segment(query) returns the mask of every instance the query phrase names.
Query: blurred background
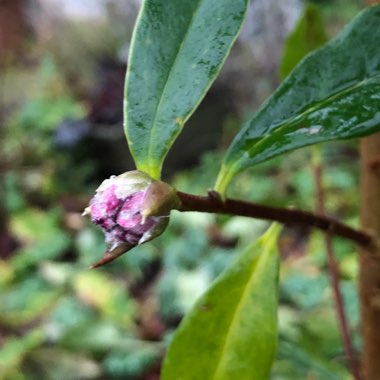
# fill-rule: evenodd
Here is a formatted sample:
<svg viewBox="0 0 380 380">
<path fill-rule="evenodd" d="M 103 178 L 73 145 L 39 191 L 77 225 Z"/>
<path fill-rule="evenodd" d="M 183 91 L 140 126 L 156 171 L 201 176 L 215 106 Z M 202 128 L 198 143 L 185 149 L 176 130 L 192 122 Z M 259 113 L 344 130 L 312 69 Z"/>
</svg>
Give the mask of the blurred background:
<svg viewBox="0 0 380 380">
<path fill-rule="evenodd" d="M 123 85 L 131 36 L 140 0 L 0 0 L 0 380 L 159 379 L 160 365 L 167 345 L 180 320 L 211 282 L 252 239 L 260 235 L 268 226 L 266 222 L 244 218 L 173 212 L 169 228 L 161 237 L 140 247 L 99 270 L 87 270 L 88 266 L 102 256 L 105 246 L 101 231 L 80 215 L 96 188 L 105 177 L 134 169 L 122 128 Z M 308 33 L 309 28 L 299 28 L 301 22 L 314 25 L 316 18 L 305 16 L 303 0 L 253 0 L 242 32 L 217 80 L 175 144 L 165 163 L 165 178 L 181 191 L 204 195 L 213 185 L 224 151 L 244 120 L 268 97 L 281 81 L 286 57 L 297 55 L 298 45 L 289 50 L 289 33 Z M 349 379 L 330 292 L 323 241 L 320 234 L 301 227 L 287 226 L 278 242 L 282 259 L 279 320 L 280 324 L 280 344 L 271 378 L 276 380 L 319 379 Z M 315 209 L 315 191 L 309 149 L 303 149 L 258 166 L 238 177 L 232 188 L 232 196 L 272 205 Z M 358 154 L 356 141 L 324 145 L 326 206 L 330 214 L 358 226 Z M 346 306 L 356 349 L 360 351 L 358 304 L 356 290 L 357 267 L 355 247 L 345 240 L 335 240 L 334 247 L 339 263 Z M 370 1 L 352 0 L 316 0 L 318 31 L 323 28 L 323 39 L 331 38 Z"/>
</svg>

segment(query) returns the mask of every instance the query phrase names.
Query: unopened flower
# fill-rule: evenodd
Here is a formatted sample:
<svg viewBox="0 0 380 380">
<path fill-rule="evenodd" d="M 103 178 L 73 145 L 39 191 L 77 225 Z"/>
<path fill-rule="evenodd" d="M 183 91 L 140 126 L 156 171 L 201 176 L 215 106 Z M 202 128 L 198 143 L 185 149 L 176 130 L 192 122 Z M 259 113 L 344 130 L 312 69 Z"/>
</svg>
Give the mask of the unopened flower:
<svg viewBox="0 0 380 380">
<path fill-rule="evenodd" d="M 93 222 L 102 228 L 105 234 L 105 238 L 109 247 L 102 259 L 91 267 L 96 267 L 108 263 L 137 245 L 144 243 L 158 236 L 165 230 L 169 220 L 170 211 L 178 202 L 175 190 L 168 184 L 153 179 L 145 173 L 138 171 L 130 171 L 106 180 L 99 186 L 84 213 L 90 215 Z"/>
</svg>

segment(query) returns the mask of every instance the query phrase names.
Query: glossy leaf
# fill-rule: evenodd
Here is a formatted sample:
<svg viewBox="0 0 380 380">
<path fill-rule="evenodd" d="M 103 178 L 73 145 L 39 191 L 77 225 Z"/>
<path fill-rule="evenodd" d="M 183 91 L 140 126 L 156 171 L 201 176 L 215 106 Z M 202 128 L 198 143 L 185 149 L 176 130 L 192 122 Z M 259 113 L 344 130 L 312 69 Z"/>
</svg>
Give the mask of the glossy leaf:
<svg viewBox="0 0 380 380">
<path fill-rule="evenodd" d="M 128 65 L 125 96 L 125 130 L 130 149 L 138 169 L 146 172 L 157 179 L 160 175 L 162 163 L 168 151 L 190 116 L 203 97 L 218 73 L 240 29 L 247 7 L 247 0 L 145 0 L 135 28 Z"/>
<path fill-rule="evenodd" d="M 363 11 L 332 41 L 303 59 L 283 83 L 238 134 L 232 143 L 227 153 L 217 180 L 216 189 L 224 195 L 232 178 L 241 171 L 253 165 L 283 153 L 305 146 L 336 139 L 345 139 L 365 136 L 380 130 L 380 52 L 379 48 L 380 34 L 380 6 L 374 6 Z"/>
<path fill-rule="evenodd" d="M 317 6 L 311 3 L 307 3 L 301 16 L 294 29 L 289 35 L 284 45 L 282 58 L 281 59 L 279 72 L 281 78 L 285 78 L 294 68 L 304 56 L 324 44 L 328 40 L 320 10 Z"/>
<path fill-rule="evenodd" d="M 279 226 L 273 226 L 270 230 L 248 248 L 227 270 L 220 275 L 211 287 L 201 298 L 182 322 L 175 335 L 167 353 L 162 373 L 162 380 L 179 379 L 183 380 L 198 379 L 216 380 L 239 379 L 267 380 L 275 353 L 277 341 L 278 265 L 278 256 L 276 250 L 276 242 L 279 230 Z"/>
</svg>

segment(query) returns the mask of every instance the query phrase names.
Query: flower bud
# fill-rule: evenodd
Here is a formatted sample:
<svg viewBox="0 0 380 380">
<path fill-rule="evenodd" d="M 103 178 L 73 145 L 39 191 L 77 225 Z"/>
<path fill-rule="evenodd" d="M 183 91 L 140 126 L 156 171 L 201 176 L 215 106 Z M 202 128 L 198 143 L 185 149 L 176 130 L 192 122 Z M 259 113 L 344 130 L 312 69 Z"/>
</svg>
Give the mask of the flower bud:
<svg viewBox="0 0 380 380">
<path fill-rule="evenodd" d="M 175 190 L 169 185 L 163 182 L 154 180 L 146 174 L 136 170 L 112 177 L 106 180 L 99 186 L 84 213 L 90 215 L 93 222 L 102 228 L 105 234 L 105 239 L 109 247 L 102 259 L 91 267 L 96 267 L 108 263 L 137 245 L 144 243 L 158 236 L 165 230 L 169 220 L 169 214 L 178 201 Z"/>
</svg>

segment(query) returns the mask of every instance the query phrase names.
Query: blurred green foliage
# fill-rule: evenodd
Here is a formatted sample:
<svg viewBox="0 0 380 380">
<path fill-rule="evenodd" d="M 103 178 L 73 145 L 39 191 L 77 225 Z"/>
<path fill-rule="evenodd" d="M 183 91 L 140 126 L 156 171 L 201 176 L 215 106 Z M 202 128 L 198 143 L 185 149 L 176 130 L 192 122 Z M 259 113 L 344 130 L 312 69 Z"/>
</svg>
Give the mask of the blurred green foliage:
<svg viewBox="0 0 380 380">
<path fill-rule="evenodd" d="M 280 63 L 279 74 L 283 80 L 294 68 L 305 55 L 318 48 L 325 43 L 328 39 L 322 18 L 320 9 L 311 3 L 306 3 L 303 13 L 298 21 L 296 26 L 287 38 L 284 45 L 282 58 Z"/>
<path fill-rule="evenodd" d="M 9 216 L 10 230 L 18 245 L 12 256 L 0 260 L 0 328 L 2 341 L 0 375 L 1 379 L 144 379 L 153 373 L 159 373 L 160 363 L 173 330 L 198 297 L 208 288 L 211 282 L 235 257 L 235 251 L 244 247 L 263 232 L 268 224 L 262 221 L 203 214 L 173 212 L 169 229 L 159 239 L 135 249 L 115 262 L 100 270 L 90 271 L 86 267 L 103 254 L 105 246 L 101 232 L 80 217 L 81 209 L 67 210 L 61 198 L 67 189 L 58 188 L 61 182 L 54 171 L 46 171 L 40 151 L 36 150 L 32 155 L 36 162 L 26 167 L 15 165 L 5 173 L 5 198 Z M 341 379 L 348 378 L 334 313 L 326 270 L 326 263 L 320 233 L 288 227 L 280 241 L 282 256 L 279 321 L 281 336 L 277 359 L 272 372 L 272 379 L 304 379 L 311 375 L 318 379 Z M 285 159 L 281 157 L 260 165 L 254 170 L 243 174 L 233 187 L 233 195 L 259 202 L 281 206 L 296 206 L 311 210 L 314 206 L 314 191 L 311 168 L 306 164 L 309 160 L 309 150 L 301 150 L 290 155 Z M 325 151 L 326 172 L 325 181 L 329 212 L 347 221 L 356 223 L 357 185 L 358 170 L 355 143 L 327 145 Z M 199 193 L 212 186 L 222 154 L 216 152 L 206 154 L 198 168 L 181 172 L 171 180 L 180 190 Z M 358 316 L 356 286 L 355 248 L 343 240 L 335 240 L 335 246 L 345 280 L 343 288 L 352 325 L 357 334 Z M 83 185 L 81 192 L 71 196 L 81 200 L 88 199 L 91 186 Z M 62 155 L 50 147 L 46 158 L 53 163 Z M 21 171 L 43 179 L 31 184 L 23 179 Z M 48 134 L 39 140 L 41 144 L 49 143 Z M 5 141 L 13 141 L 13 134 L 8 134 Z M 63 167 L 63 172 L 70 172 L 70 167 Z M 44 185 L 50 183 L 48 193 Z M 358 334 L 355 343 L 360 344 Z"/>
</svg>

